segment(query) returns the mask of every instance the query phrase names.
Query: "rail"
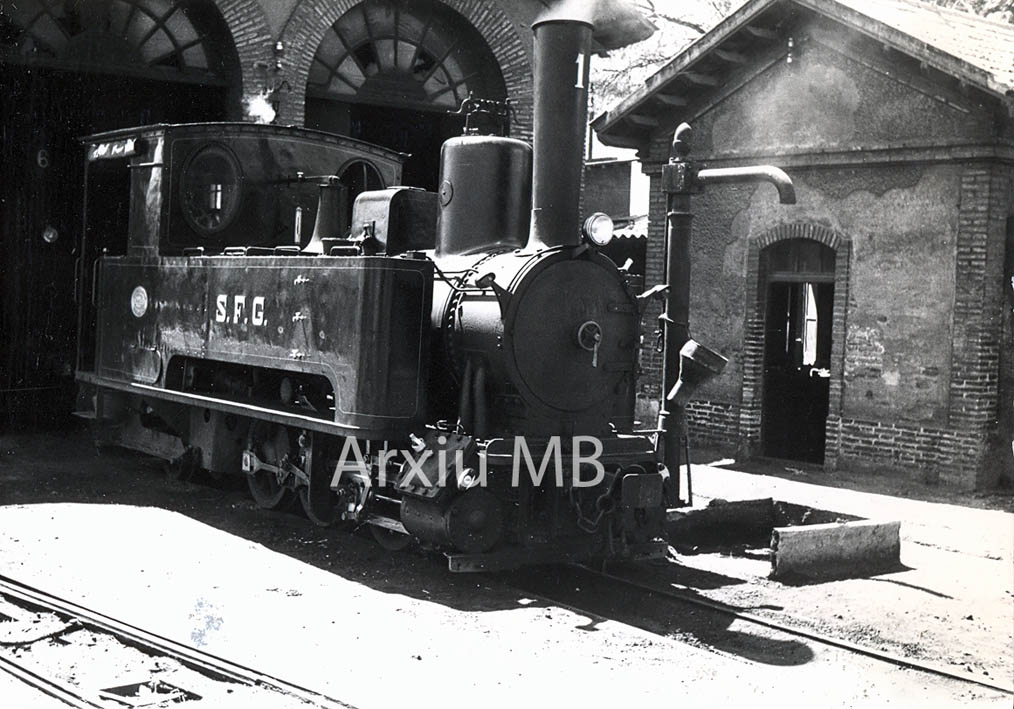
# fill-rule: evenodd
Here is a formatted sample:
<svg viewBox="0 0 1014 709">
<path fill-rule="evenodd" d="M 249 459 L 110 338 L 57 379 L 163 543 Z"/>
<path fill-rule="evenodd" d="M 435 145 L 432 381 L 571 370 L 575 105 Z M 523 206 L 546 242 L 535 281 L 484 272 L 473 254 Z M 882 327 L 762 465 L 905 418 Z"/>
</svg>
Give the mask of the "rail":
<svg viewBox="0 0 1014 709">
<path fill-rule="evenodd" d="M 23 615 L 22 624 L 34 628 L 39 625 L 33 621 L 48 614 L 51 627 L 46 632 L 20 639 L 0 641 L 0 669 L 49 696 L 75 707 L 100 708 L 137 705 L 132 690 L 158 695 L 160 706 L 166 703 L 185 704 L 187 700 L 203 698 L 192 691 L 169 683 L 152 672 L 150 681 L 127 686 L 114 686 L 101 690 L 76 685 L 38 667 L 31 667 L 24 659 L 32 654 L 25 651 L 36 643 L 55 642 L 66 645 L 70 634 L 82 631 L 113 638 L 125 647 L 140 650 L 144 657 L 174 661 L 208 683 L 228 684 L 224 691 L 233 699 L 238 691 L 250 692 L 250 700 L 257 701 L 256 694 L 268 694 L 274 701 L 271 706 L 287 705 L 281 699 L 288 699 L 291 706 L 312 706 L 327 709 L 353 709 L 347 703 L 147 631 L 50 594 L 6 576 L 0 575 L 0 607 L 10 615 Z M 4 623 L 7 630 L 19 624 L 17 618 L 11 618 L 12 622 Z M 7 647 L 18 648 L 18 653 L 3 653 Z M 205 699 L 214 701 L 214 697 L 204 695 Z"/>
</svg>

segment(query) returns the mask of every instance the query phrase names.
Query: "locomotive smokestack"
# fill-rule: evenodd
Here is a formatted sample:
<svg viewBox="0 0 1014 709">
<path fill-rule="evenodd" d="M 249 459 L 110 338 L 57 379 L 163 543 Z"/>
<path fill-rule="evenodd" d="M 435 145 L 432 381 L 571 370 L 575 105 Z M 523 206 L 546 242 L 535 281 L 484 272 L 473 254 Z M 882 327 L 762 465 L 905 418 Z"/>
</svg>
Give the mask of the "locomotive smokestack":
<svg viewBox="0 0 1014 709">
<path fill-rule="evenodd" d="M 534 118 L 533 145 L 534 153 L 532 220 L 528 246 L 540 248 L 581 244 L 579 204 L 587 115 L 589 57 L 593 27 L 589 22 L 552 16 L 534 23 Z"/>
</svg>

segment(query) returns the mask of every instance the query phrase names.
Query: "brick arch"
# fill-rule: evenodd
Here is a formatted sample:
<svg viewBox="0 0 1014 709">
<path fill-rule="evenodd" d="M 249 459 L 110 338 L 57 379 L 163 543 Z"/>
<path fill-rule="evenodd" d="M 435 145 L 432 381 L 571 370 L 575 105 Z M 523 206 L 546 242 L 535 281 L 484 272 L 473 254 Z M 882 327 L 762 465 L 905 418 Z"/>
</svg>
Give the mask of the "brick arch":
<svg viewBox="0 0 1014 709">
<path fill-rule="evenodd" d="M 805 222 L 799 222 L 780 225 L 769 230 L 753 241 L 750 245 L 755 247 L 760 251 L 777 242 L 792 239 L 804 239 L 816 241 L 837 251 L 842 238 L 838 233 L 822 225 Z"/>
<path fill-rule="evenodd" d="M 529 48 L 524 44 L 513 23 L 499 6 L 486 0 L 439 0 L 442 4 L 455 11 L 472 24 L 487 41 L 503 76 L 508 96 L 512 98 L 517 118 L 512 120 L 512 133 L 516 137 L 531 138 L 532 110 L 530 79 L 532 63 Z M 310 68 L 317 49 L 329 28 L 346 12 L 358 4 L 360 0 L 301 0 L 287 22 L 280 38 L 286 48 L 287 77 L 291 90 L 281 104 L 278 122 L 303 124 L 305 117 L 305 98 Z"/>
<path fill-rule="evenodd" d="M 778 242 L 796 239 L 804 239 L 816 241 L 834 250 L 835 254 L 832 329 L 831 371 L 828 413 L 826 423 L 825 468 L 834 470 L 840 452 L 839 433 L 841 420 L 849 278 L 852 245 L 850 238 L 823 225 L 807 222 L 795 222 L 776 226 L 755 237 L 748 237 L 747 266 L 747 297 L 744 333 L 742 399 L 740 410 L 739 433 L 741 445 L 749 455 L 760 451 L 763 395 L 764 349 L 764 325 L 767 307 L 767 277 L 761 256 L 764 249 Z"/>
<path fill-rule="evenodd" d="M 241 86 L 238 93 L 230 98 L 230 118 L 238 120 L 246 118 L 244 107 L 245 100 L 262 92 L 267 84 L 270 64 L 273 60 L 273 46 L 272 35 L 265 13 L 258 0 L 213 0 L 229 29 L 239 62 Z"/>
</svg>

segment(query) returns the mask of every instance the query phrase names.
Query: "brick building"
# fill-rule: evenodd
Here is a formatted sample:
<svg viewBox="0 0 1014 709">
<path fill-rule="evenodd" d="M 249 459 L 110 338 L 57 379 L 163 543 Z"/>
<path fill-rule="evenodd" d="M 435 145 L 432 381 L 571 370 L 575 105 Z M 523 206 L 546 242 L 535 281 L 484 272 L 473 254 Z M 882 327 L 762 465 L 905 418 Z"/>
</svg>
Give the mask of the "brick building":
<svg viewBox="0 0 1014 709">
<path fill-rule="evenodd" d="M 658 180 L 677 124 L 686 120 L 694 129 L 692 157 L 712 167 L 765 163 L 782 166 L 794 180 L 799 203 L 779 206 L 772 186 L 713 186 L 694 199 L 691 329 L 695 338 L 731 358 L 724 375 L 706 386 L 690 410 L 692 439 L 747 454 L 887 470 L 913 470 L 954 488 L 985 488 L 1012 476 L 1012 262 L 1014 252 L 1014 27 L 910 0 L 750 0 L 646 81 L 645 86 L 592 123 L 602 142 L 636 149 L 653 184 L 647 284 L 662 281 L 665 204 Z M 644 351 L 648 371 L 659 369 L 658 354 Z"/>
<path fill-rule="evenodd" d="M 36 425 L 72 409 L 72 367 L 76 314 L 72 291 L 77 269 L 75 247 L 81 230 L 83 153 L 77 139 L 89 133 L 147 123 L 223 120 L 258 120 L 300 125 L 348 135 L 412 154 L 404 168 L 405 183 L 435 189 L 440 143 L 462 131 L 462 118 L 448 115 L 469 95 L 513 101 L 511 135 L 530 141 L 532 126 L 532 21 L 552 3 L 541 0 L 112 0 L 55 3 L 51 0 L 0 0 L 0 347 L 0 431 L 13 424 Z M 598 49 L 650 33 L 652 27 L 623 0 L 609 0 L 595 38 Z"/>
</svg>

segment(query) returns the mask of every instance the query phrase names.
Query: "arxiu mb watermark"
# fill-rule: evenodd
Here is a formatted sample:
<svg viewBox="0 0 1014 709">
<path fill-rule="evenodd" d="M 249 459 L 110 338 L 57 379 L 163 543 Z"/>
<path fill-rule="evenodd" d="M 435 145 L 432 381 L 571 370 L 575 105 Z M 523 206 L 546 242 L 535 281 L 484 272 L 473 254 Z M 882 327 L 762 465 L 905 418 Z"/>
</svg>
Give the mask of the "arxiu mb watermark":
<svg viewBox="0 0 1014 709">
<path fill-rule="evenodd" d="M 599 459 L 603 451 L 603 443 L 596 436 L 574 436 L 566 449 L 560 436 L 540 440 L 535 455 L 523 435 L 514 439 L 511 469 L 511 485 L 518 488 L 524 479 L 536 487 L 549 483 L 562 488 L 568 483 L 575 488 L 594 487 L 604 482 L 606 471 Z M 487 484 L 488 460 L 486 454 L 470 455 L 467 463 L 465 451 L 460 448 L 453 449 L 420 447 L 414 450 L 382 449 L 376 454 L 377 486 L 387 486 L 387 470 L 396 468 L 399 486 L 444 487 L 451 485 L 466 489 Z M 349 473 L 361 480 L 370 478 L 371 469 L 357 439 L 349 436 L 344 442 L 330 486 L 337 487 L 343 475 Z M 436 441 L 441 446 L 447 443 L 447 437 L 441 436 Z M 542 449 L 542 458 L 536 464 L 537 452 Z"/>
</svg>

